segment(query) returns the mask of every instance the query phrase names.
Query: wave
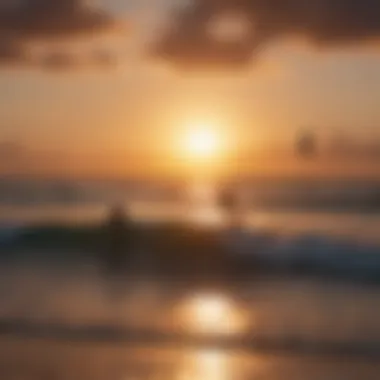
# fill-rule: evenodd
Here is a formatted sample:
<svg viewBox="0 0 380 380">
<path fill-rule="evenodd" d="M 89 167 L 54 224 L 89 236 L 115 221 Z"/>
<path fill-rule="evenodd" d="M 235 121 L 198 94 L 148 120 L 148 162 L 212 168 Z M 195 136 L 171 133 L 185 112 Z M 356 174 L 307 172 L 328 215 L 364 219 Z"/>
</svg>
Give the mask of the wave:
<svg viewBox="0 0 380 380">
<path fill-rule="evenodd" d="M 378 341 L 351 341 L 347 342 L 312 340 L 292 337 L 284 338 L 271 338 L 260 333 L 239 335 L 221 335 L 217 336 L 182 334 L 176 332 L 147 329 L 136 329 L 136 327 L 127 328 L 113 325 L 69 325 L 46 323 L 40 323 L 17 319 L 0 319 L 0 336 L 42 339 L 55 342 L 74 343 L 89 343 L 102 344 L 127 343 L 133 345 L 159 346 L 173 344 L 201 349 L 234 350 L 240 350 L 267 353 L 283 353 L 299 355 L 325 356 L 330 357 L 357 358 L 361 357 L 372 360 L 380 360 L 380 345 Z"/>
<path fill-rule="evenodd" d="M 231 263 L 231 267 L 250 275 L 259 271 L 267 273 L 300 274 L 324 276 L 369 282 L 380 283 L 380 246 L 368 244 L 361 242 L 350 241 L 321 235 L 301 234 L 286 236 L 272 232 L 262 231 L 234 230 L 213 232 L 209 231 L 184 233 L 185 226 L 152 225 L 140 226 L 140 239 L 145 245 L 145 249 L 157 256 L 159 261 L 163 255 L 162 261 L 174 258 L 178 263 L 178 252 L 182 252 L 182 247 L 188 245 L 194 248 L 194 243 L 197 239 L 200 243 L 211 240 L 212 245 L 207 248 L 206 252 L 216 251 L 218 255 L 225 251 Z M 60 256 L 64 258 L 69 253 L 73 251 L 80 251 L 84 253 L 97 252 L 102 245 L 103 234 L 102 225 L 93 225 L 76 226 L 55 225 L 39 226 L 5 225 L 0 226 L 0 248 L 3 253 L 25 251 L 30 252 L 43 250 L 54 253 L 54 257 Z M 162 241 L 166 241 L 165 250 L 174 252 L 167 254 L 162 252 Z M 194 252 L 189 255 L 184 254 L 183 260 L 194 259 Z M 204 240 L 207 234 L 213 235 L 212 239 Z M 161 249 L 156 249 L 159 244 Z"/>
<path fill-rule="evenodd" d="M 309 234 L 302 234 L 290 236 L 283 236 L 272 233 L 250 233 L 246 231 L 235 231 L 231 237 L 225 239 L 225 243 L 238 261 L 246 265 L 257 263 L 278 271 L 289 273 L 302 273 L 346 278 L 367 281 L 380 282 L 380 246 L 329 237 Z"/>
</svg>

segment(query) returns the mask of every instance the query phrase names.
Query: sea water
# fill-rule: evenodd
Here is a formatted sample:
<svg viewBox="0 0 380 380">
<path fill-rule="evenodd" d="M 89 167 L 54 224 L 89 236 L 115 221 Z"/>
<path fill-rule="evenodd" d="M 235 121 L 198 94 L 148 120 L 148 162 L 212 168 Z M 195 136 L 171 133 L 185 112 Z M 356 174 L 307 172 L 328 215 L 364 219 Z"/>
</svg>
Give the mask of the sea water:
<svg viewBox="0 0 380 380">
<path fill-rule="evenodd" d="M 109 297 L 107 283 L 99 274 L 95 262 L 81 258 L 80 254 L 52 248 L 49 254 L 31 251 L 13 260 L 2 260 L 0 272 L 0 350 L 0 376 L 5 379 L 266 379 L 378 379 L 380 375 L 379 354 L 380 332 L 380 288 L 375 280 L 380 274 L 380 215 L 377 211 L 375 184 L 367 184 L 354 191 L 345 183 L 343 200 L 339 203 L 331 201 L 342 197 L 335 185 L 328 191 L 324 188 L 307 200 L 295 201 L 301 194 L 283 190 L 287 197 L 272 196 L 272 203 L 250 187 L 257 200 L 246 208 L 246 223 L 244 231 L 226 233 L 220 237 L 233 253 L 248 260 L 251 256 L 260 255 L 289 268 L 300 260 L 310 266 L 319 266 L 335 274 L 348 273 L 343 279 L 321 276 L 260 276 L 222 287 L 200 288 L 178 280 L 171 281 L 154 278 L 135 278 L 123 280 L 121 294 L 116 300 Z M 54 197 L 48 203 L 43 195 L 38 202 L 35 195 L 27 202 L 18 202 L 16 196 L 1 203 L 1 241 L 6 243 L 2 252 L 32 225 L 53 223 L 73 226 L 101 221 L 106 216 L 108 198 L 84 200 L 77 194 L 69 199 L 64 202 Z M 125 197 L 131 213 L 138 223 L 178 221 L 187 216 L 188 206 L 172 192 L 158 195 L 154 192 L 144 199 Z M 217 336 L 227 336 L 233 344 L 227 348 L 216 341 L 194 344 L 175 339 L 176 334 L 189 336 L 212 333 Z M 166 332 L 171 339 L 131 341 L 124 331 L 154 331 Z M 215 223 L 215 210 L 202 204 L 199 223 Z"/>
</svg>

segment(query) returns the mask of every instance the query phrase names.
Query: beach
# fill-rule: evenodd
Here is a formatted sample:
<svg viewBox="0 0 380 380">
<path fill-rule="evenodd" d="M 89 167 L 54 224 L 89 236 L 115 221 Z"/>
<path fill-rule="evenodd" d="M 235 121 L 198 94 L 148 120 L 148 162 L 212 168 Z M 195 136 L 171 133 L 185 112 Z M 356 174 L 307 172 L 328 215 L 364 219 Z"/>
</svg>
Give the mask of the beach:
<svg viewBox="0 0 380 380">
<path fill-rule="evenodd" d="M 101 222 L 104 217 L 104 208 L 53 206 L 37 208 L 39 219 L 33 218 L 33 207 L 22 205 L 9 210 L 13 221 L 3 212 L 0 279 L 0 347 L 3 352 L 0 373 L 4 379 L 77 379 L 242 379 L 355 379 L 359 376 L 368 379 L 377 379 L 379 375 L 380 339 L 380 255 L 377 232 L 380 222 L 378 213 L 330 211 L 326 212 L 270 210 L 252 210 L 247 216 L 244 228 L 231 229 L 214 222 L 215 210 L 200 208 L 189 220 L 183 207 L 161 203 L 132 204 L 130 209 L 134 218 L 141 243 L 133 253 L 133 266 L 123 279 L 105 278 L 101 265 Z M 212 277 L 222 268 L 222 276 Z M 222 255 L 227 255 L 228 261 L 221 261 Z"/>
</svg>

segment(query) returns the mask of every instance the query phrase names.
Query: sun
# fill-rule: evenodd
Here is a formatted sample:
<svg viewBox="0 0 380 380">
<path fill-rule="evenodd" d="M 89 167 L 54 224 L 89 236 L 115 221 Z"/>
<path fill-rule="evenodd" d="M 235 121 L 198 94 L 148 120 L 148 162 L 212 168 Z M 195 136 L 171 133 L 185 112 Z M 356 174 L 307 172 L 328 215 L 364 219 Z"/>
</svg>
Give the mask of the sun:
<svg viewBox="0 0 380 380">
<path fill-rule="evenodd" d="M 214 130 L 211 127 L 199 125 L 192 128 L 188 131 L 185 137 L 185 150 L 188 156 L 194 159 L 209 159 L 213 158 L 218 155 L 221 149 L 221 142 L 219 134 Z"/>
</svg>

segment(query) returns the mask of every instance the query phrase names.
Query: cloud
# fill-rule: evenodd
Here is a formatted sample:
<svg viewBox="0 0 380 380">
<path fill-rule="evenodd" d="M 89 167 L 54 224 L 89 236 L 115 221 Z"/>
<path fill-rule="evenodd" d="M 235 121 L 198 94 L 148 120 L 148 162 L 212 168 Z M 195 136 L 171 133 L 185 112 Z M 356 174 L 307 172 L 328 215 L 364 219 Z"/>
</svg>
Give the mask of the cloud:
<svg viewBox="0 0 380 380">
<path fill-rule="evenodd" d="M 70 39 L 87 35 L 91 37 L 117 29 L 119 24 L 115 18 L 105 11 L 90 7 L 86 1 L 76 0 L 0 0 L 0 64 L 13 64 L 17 63 L 28 64 L 35 64 L 38 60 L 30 58 L 29 47 L 34 43 L 45 42 L 52 42 L 64 39 Z M 58 53 L 52 52 L 45 57 L 39 58 L 43 66 L 68 68 L 78 64 L 78 59 L 70 54 L 64 52 Z M 87 60 L 101 61 L 100 56 L 91 53 L 87 56 Z M 105 55 L 102 60 L 106 62 Z"/>
<path fill-rule="evenodd" d="M 78 0 L 34 0 L 8 1 L 0 0 L 0 32 L 2 36 L 15 36 L 22 39 L 62 37 L 87 33 L 93 33 L 113 29 L 116 25 L 115 21 L 109 14 L 104 11 L 94 9 L 85 4 L 86 2 Z"/>
<path fill-rule="evenodd" d="M 30 63 L 30 57 L 27 49 L 23 45 L 18 42 L 11 39 L 0 39 L 0 64 L 13 64 L 17 63 L 20 64 Z"/>
<path fill-rule="evenodd" d="M 250 64 L 260 51 L 278 39 L 295 36 L 304 38 L 316 46 L 338 46 L 346 44 L 360 44 L 370 42 L 380 38 L 380 2 L 376 0 L 193 0 L 191 5 L 174 14 L 173 27 L 159 39 L 153 49 L 153 54 L 184 66 L 197 64 L 238 65 Z M 210 23 L 217 17 L 229 18 L 233 15 L 240 15 L 241 21 L 246 23 L 245 33 L 240 40 L 232 41 L 227 40 L 223 41 L 215 39 L 209 32 Z"/>
<path fill-rule="evenodd" d="M 117 65 L 118 61 L 115 55 L 107 51 L 93 51 L 87 54 L 81 55 L 59 50 L 60 51 L 49 52 L 38 59 L 35 63 L 38 66 L 51 71 L 61 71 L 91 68 L 100 68 L 102 69 L 115 67 Z"/>
<path fill-rule="evenodd" d="M 42 57 L 39 62 L 43 68 L 47 68 L 53 70 L 58 70 L 69 69 L 77 67 L 81 63 L 77 56 L 64 52 L 59 51 L 57 52 L 51 52 Z"/>
<path fill-rule="evenodd" d="M 295 148 L 297 156 L 301 158 L 313 158 L 317 155 L 318 145 L 317 137 L 315 135 L 312 131 L 303 131 L 296 141 L 296 145 Z"/>
</svg>

